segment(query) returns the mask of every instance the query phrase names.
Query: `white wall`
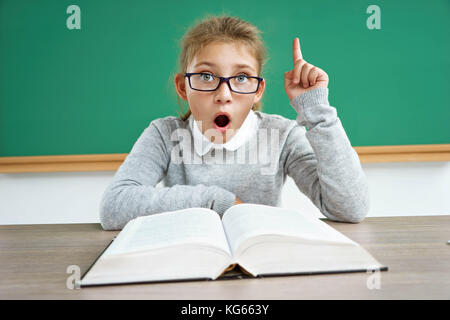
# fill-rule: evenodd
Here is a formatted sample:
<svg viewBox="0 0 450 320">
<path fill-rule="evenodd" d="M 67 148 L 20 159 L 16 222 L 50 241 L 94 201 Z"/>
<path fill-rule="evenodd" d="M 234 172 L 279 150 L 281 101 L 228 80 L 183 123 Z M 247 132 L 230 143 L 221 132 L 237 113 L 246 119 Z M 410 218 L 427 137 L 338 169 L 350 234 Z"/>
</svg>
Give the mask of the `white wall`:
<svg viewBox="0 0 450 320">
<path fill-rule="evenodd" d="M 0 174 L 0 224 L 72 223 L 86 223 L 99 222 L 98 209 L 100 199 L 104 190 L 113 177 L 114 172 L 81 172 L 57 173 L 38 173 Z M 446 215 L 450 214 L 450 162 L 403 163 L 362 164 L 368 179 L 371 196 L 371 209 L 368 216 Z M 282 207 L 296 208 L 319 217 L 323 217 L 307 198 L 299 192 L 293 180 L 289 177 L 283 190 Z"/>
</svg>

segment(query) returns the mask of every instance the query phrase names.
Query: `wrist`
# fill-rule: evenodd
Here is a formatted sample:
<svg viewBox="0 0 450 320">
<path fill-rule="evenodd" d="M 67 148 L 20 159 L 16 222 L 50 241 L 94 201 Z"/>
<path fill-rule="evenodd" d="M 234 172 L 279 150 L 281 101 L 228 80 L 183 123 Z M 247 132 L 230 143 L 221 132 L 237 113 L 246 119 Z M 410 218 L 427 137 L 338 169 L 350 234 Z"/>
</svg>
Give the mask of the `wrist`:
<svg viewBox="0 0 450 320">
<path fill-rule="evenodd" d="M 211 187 L 216 190 L 212 193 L 213 200 L 211 201 L 210 208 L 211 209 L 215 211 L 220 215 L 221 215 L 229 208 L 234 205 L 234 204 L 236 200 L 236 195 L 233 193 L 223 188 L 216 186 Z"/>
<path fill-rule="evenodd" d="M 298 109 L 303 106 L 323 104 L 325 104 L 329 105 L 328 96 L 329 91 L 328 88 L 324 88 L 320 87 L 305 92 L 291 100 L 290 103 L 294 108 L 296 111 L 300 111 Z"/>
</svg>

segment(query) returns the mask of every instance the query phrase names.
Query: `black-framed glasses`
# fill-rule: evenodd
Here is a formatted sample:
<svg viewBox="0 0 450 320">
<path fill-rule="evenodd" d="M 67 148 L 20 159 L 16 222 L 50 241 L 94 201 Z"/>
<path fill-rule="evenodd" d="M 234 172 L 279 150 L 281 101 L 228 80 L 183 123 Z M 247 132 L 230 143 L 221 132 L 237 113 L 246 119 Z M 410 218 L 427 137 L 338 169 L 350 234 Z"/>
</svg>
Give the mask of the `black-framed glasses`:
<svg viewBox="0 0 450 320">
<path fill-rule="evenodd" d="M 214 91 L 218 89 L 222 82 L 226 82 L 231 91 L 242 94 L 250 94 L 255 93 L 258 91 L 260 83 L 263 79 L 263 78 L 253 76 L 249 76 L 244 74 L 239 75 L 230 77 L 222 77 L 208 73 L 185 73 L 185 75 L 188 79 L 191 89 L 199 91 Z"/>
</svg>

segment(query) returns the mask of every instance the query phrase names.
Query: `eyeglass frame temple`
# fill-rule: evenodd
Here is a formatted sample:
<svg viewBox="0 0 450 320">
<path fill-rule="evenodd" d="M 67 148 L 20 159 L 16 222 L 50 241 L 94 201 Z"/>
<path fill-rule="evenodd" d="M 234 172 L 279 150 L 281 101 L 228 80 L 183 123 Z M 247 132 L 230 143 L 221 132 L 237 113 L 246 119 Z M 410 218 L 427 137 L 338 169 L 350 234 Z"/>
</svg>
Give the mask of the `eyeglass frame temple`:
<svg viewBox="0 0 450 320">
<path fill-rule="evenodd" d="M 242 92 L 234 91 L 231 87 L 229 80 L 232 78 L 238 77 L 239 76 L 223 77 L 212 74 L 213 76 L 218 78 L 220 79 L 219 83 L 215 89 L 211 90 L 206 90 L 194 89 L 191 84 L 190 76 L 192 75 L 201 74 L 205 74 L 203 73 L 185 73 L 183 76 L 188 77 L 189 85 L 191 88 L 193 90 L 205 92 L 210 92 L 215 91 L 219 88 L 222 83 L 222 82 L 226 82 L 230 90 L 230 91 L 241 94 L 251 94 L 256 93 L 259 89 L 260 84 L 264 79 L 260 77 L 250 76 L 245 76 L 251 78 L 256 78 L 258 81 L 258 85 L 255 91 L 246 93 Z"/>
</svg>

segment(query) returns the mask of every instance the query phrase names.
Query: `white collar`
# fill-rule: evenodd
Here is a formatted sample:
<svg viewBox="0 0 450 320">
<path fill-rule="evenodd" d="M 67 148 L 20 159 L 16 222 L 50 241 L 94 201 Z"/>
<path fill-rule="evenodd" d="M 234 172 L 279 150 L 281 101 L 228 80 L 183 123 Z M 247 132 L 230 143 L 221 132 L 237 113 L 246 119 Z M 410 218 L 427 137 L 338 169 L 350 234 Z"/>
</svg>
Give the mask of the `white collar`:
<svg viewBox="0 0 450 320">
<path fill-rule="evenodd" d="M 235 135 L 228 141 L 224 144 L 216 144 L 212 142 L 204 136 L 198 127 L 196 122 L 192 114 L 190 115 L 189 120 L 189 124 L 194 140 L 194 146 L 195 150 L 199 156 L 202 156 L 208 152 L 212 148 L 217 149 L 226 148 L 227 150 L 234 151 L 247 142 L 247 141 L 256 130 L 257 128 L 257 117 L 252 109 L 250 110 L 246 118 L 241 126 Z"/>
</svg>

